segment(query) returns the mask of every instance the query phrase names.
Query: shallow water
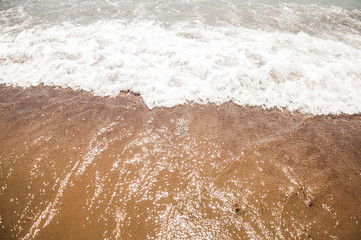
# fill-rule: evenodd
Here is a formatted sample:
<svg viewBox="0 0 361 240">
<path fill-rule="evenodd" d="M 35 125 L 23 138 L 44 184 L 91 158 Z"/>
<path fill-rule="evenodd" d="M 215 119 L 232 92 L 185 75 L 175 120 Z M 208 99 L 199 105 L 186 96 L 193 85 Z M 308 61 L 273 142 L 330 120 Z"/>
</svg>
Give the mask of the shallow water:
<svg viewBox="0 0 361 240">
<path fill-rule="evenodd" d="M 361 120 L 359 115 L 330 116 L 294 115 L 284 111 L 238 106 L 230 103 L 221 105 L 183 105 L 171 109 L 157 108 L 149 110 L 138 96 L 123 94 L 115 98 L 95 97 L 87 93 L 43 87 L 24 89 L 1 86 L 0 91 L 0 210 L 1 214 L 0 235 L 5 239 L 50 239 L 54 238 L 73 239 L 272 239 L 354 239 L 360 236 L 360 210 L 359 206 L 361 177 L 360 148 Z"/>
<path fill-rule="evenodd" d="M 197 1 L 43 0 L 0 0 L 0 238 L 9 239 L 332 239 L 355 239 L 360 236 L 361 132 L 361 2 L 352 0 L 288 1 L 269 1 L 211 0 Z"/>
</svg>

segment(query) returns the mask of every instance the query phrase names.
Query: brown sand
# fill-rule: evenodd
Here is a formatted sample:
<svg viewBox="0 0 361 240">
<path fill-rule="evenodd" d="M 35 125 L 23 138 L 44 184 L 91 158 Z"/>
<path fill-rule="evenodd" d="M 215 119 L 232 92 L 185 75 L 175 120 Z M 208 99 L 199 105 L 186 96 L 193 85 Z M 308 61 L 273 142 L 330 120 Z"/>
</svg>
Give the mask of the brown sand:
<svg viewBox="0 0 361 240">
<path fill-rule="evenodd" d="M 148 110 L 138 96 L 123 94 L 116 98 L 95 97 L 87 93 L 47 87 L 24 89 L 0 86 L 0 239 L 309 239 L 361 239 L 361 115 L 345 116 L 315 116 L 289 113 L 284 111 L 237 106 L 231 103 L 218 106 L 212 105 L 187 105 L 168 109 L 160 108 Z"/>
</svg>

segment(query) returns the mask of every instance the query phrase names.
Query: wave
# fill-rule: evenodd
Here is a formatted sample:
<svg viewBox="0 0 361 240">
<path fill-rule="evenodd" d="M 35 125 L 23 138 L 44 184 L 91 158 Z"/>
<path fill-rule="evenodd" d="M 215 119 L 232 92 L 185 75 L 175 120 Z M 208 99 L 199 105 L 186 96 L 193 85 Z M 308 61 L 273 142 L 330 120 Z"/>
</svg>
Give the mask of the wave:
<svg viewBox="0 0 361 240">
<path fill-rule="evenodd" d="M 341 113 L 352 114 L 361 112 L 361 41 L 359 35 L 351 31 L 343 35 L 344 41 L 334 38 L 326 38 L 302 31 L 281 31 L 258 28 L 252 28 L 231 24 L 213 25 L 198 21 L 179 21 L 175 24 L 142 19 L 138 21 L 104 20 L 84 25 L 67 22 L 50 26 L 42 24 L 30 27 L 17 32 L 9 31 L 0 35 L 0 84 L 28 87 L 41 84 L 87 91 L 102 96 L 115 96 L 124 90 L 140 94 L 149 109 L 156 107 L 171 107 L 189 102 L 219 104 L 230 101 L 240 105 L 262 106 L 266 108 L 286 108 L 292 111 L 315 114 Z"/>
</svg>

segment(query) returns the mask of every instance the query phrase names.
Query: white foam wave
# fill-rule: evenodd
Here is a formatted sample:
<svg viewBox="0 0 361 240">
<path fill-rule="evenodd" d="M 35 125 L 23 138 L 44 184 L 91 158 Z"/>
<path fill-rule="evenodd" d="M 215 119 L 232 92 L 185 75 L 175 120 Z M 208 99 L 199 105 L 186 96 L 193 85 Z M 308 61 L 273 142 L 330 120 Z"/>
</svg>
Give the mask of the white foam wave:
<svg viewBox="0 0 361 240">
<path fill-rule="evenodd" d="M 301 32 L 297 34 L 256 30 L 233 26 L 220 26 L 212 27 L 199 23 L 186 23 L 165 27 L 150 21 L 128 23 L 120 21 L 104 21 L 85 26 L 78 26 L 70 24 L 59 25 L 47 28 L 39 26 L 23 31 L 14 37 L 9 33 L 0 35 L 0 83 L 25 87 L 34 86 L 41 84 L 89 91 L 102 96 L 116 96 L 121 91 L 129 91 L 140 93 L 149 109 L 158 106 L 170 107 L 191 101 L 199 103 L 213 102 L 218 104 L 230 101 L 240 105 L 251 105 L 286 108 L 314 114 L 343 113 L 353 114 L 361 112 L 361 49 L 341 42 L 314 37 Z M 360 41 L 360 36 L 355 35 L 348 38 Z"/>
</svg>

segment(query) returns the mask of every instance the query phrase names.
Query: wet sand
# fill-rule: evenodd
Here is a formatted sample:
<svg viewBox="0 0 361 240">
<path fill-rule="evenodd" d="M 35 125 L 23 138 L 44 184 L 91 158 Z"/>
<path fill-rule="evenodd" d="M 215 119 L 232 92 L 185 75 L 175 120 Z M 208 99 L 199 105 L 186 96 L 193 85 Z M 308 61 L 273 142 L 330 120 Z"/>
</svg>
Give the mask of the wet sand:
<svg viewBox="0 0 361 240">
<path fill-rule="evenodd" d="M 115 98 L 95 97 L 88 93 L 42 86 L 26 89 L 1 86 L 0 93 L 0 239 L 358 239 L 361 235 L 361 115 L 317 116 L 251 107 L 242 107 L 229 103 L 218 106 L 190 104 L 169 109 L 161 108 L 148 110 L 139 96 L 124 93 Z"/>
</svg>

